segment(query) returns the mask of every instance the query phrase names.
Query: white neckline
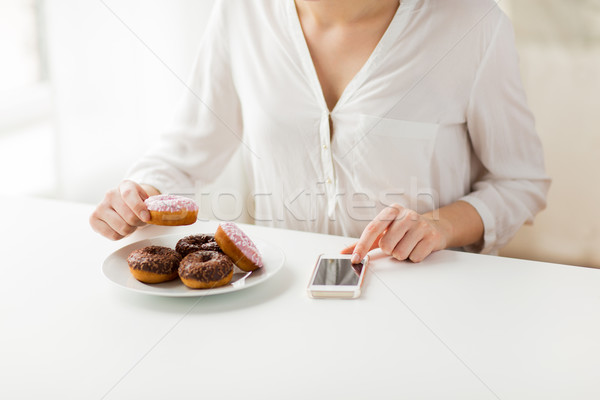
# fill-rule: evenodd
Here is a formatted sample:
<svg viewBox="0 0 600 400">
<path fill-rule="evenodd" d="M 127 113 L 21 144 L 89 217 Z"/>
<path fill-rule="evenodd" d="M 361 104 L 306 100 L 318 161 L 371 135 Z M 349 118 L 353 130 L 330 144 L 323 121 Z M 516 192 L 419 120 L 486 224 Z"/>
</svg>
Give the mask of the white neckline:
<svg viewBox="0 0 600 400">
<path fill-rule="evenodd" d="M 367 78 L 381 57 L 390 46 L 407 22 L 407 18 L 401 19 L 399 14 L 407 14 L 405 12 L 413 2 L 412 0 L 402 0 L 386 30 L 367 60 L 346 86 L 337 102 L 332 110 L 329 110 L 324 95 L 323 89 L 317 75 L 316 69 L 306 41 L 294 0 L 288 0 L 288 15 L 292 28 L 292 37 L 296 46 L 302 62 L 303 71 L 307 76 L 316 99 L 319 103 L 321 108 L 329 114 L 333 114 L 337 110 L 357 91 Z"/>
</svg>

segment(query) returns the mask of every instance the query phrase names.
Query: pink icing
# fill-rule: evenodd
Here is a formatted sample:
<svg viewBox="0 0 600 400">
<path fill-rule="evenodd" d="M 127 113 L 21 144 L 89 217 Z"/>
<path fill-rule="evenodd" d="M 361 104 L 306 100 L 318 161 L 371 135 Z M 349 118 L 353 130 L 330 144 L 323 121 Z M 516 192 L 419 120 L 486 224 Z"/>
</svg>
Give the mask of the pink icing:
<svg viewBox="0 0 600 400">
<path fill-rule="evenodd" d="M 178 212 L 182 210 L 193 211 L 198 211 L 198 205 L 191 199 L 185 197 L 174 195 L 156 195 L 148 198 L 144 201 L 148 209 L 148 210 L 155 211 Z"/>
<path fill-rule="evenodd" d="M 243 254 L 255 264 L 259 267 L 263 266 L 262 260 L 259 252 L 255 245 L 252 241 L 235 223 L 231 222 L 225 222 L 220 224 L 220 226 L 225 233 L 232 242 L 240 249 Z"/>
</svg>

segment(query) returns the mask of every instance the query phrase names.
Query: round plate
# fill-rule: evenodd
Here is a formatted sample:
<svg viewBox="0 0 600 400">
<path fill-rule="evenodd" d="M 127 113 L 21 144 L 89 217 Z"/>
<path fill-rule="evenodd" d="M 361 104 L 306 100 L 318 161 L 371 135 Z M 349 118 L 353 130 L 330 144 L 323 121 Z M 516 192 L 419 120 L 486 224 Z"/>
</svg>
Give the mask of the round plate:
<svg viewBox="0 0 600 400">
<path fill-rule="evenodd" d="M 137 249 L 152 245 L 166 246 L 174 249 L 177 241 L 187 235 L 176 235 L 168 235 L 142 240 L 125 246 L 109 255 L 104 261 L 102 267 L 103 274 L 112 282 L 119 286 L 132 291 L 153 295 L 172 297 L 195 297 L 226 293 L 241 290 L 258 284 L 268 279 L 281 269 L 284 263 L 285 257 L 283 252 L 279 247 L 259 239 L 253 239 L 262 257 L 263 267 L 252 272 L 245 272 L 235 267 L 231 284 L 211 289 L 191 289 L 187 287 L 178 279 L 168 282 L 157 284 L 145 284 L 135 279 L 130 272 L 127 261 L 129 254 Z"/>
</svg>

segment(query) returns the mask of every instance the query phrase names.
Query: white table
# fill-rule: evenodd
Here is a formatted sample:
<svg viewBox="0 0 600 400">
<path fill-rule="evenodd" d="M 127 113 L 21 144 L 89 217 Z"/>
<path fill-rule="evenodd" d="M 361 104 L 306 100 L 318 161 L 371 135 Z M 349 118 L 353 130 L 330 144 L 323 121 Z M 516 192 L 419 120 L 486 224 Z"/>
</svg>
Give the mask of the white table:
<svg viewBox="0 0 600 400">
<path fill-rule="evenodd" d="M 248 234 L 281 246 L 287 258 L 284 268 L 270 280 L 249 289 L 223 295 L 195 298 L 164 298 L 133 293 L 114 285 L 102 276 L 100 266 L 106 255 L 127 243 L 160 234 L 214 231 L 216 222 L 202 222 L 183 228 L 147 227 L 122 242 L 110 242 L 91 231 L 87 222 L 93 206 L 44 200 L 3 198 L 0 203 L 3 214 L 0 237 L 2 252 L 0 290 L 0 399 L 180 399 L 197 398 L 316 399 L 600 399 L 600 270 L 446 251 L 436 253 L 420 264 L 396 262 L 375 252 L 362 297 L 357 300 L 311 300 L 305 295 L 306 284 L 318 253 L 336 251 L 353 240 L 346 238 L 245 226 Z"/>
</svg>

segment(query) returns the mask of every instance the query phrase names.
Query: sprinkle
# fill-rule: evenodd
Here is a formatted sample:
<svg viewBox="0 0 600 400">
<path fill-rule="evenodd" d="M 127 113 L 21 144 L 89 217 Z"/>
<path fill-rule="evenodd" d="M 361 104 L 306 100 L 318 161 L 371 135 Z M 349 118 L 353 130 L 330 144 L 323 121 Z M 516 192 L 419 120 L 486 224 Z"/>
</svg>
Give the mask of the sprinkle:
<svg viewBox="0 0 600 400">
<path fill-rule="evenodd" d="M 147 198 L 145 201 L 148 210 L 163 212 L 178 212 L 183 210 L 192 211 L 198 211 L 198 205 L 191 199 L 185 197 L 174 195 L 157 195 Z"/>
<path fill-rule="evenodd" d="M 231 222 L 225 222 L 220 224 L 220 226 L 232 242 L 239 248 L 242 253 L 256 265 L 257 265 L 260 269 L 263 265 L 260 254 L 254 243 L 252 241 L 235 223 Z"/>
</svg>

